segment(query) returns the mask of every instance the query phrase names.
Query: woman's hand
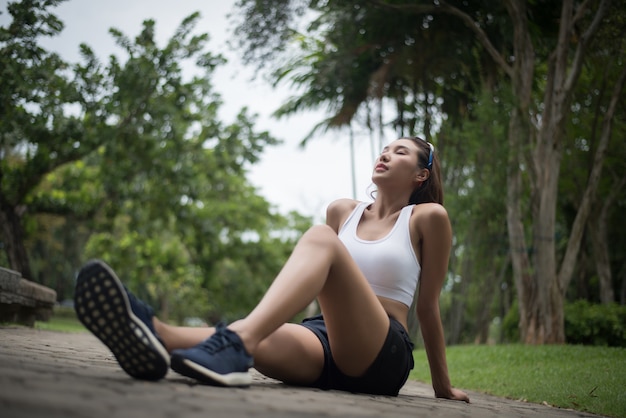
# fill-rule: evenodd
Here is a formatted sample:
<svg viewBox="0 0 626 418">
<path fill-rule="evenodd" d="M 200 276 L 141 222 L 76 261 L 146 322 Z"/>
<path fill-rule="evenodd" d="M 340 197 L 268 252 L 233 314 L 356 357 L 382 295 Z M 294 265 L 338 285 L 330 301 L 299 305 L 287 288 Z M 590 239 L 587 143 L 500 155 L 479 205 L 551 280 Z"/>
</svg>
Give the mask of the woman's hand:
<svg viewBox="0 0 626 418">
<path fill-rule="evenodd" d="M 463 401 L 467 403 L 470 403 L 469 396 L 464 392 L 458 389 L 452 388 L 450 392 L 446 395 L 440 395 L 436 394 L 437 399 L 438 398 L 443 398 L 452 400 Z"/>
<path fill-rule="evenodd" d="M 461 390 L 453 388 L 451 388 L 449 393 L 445 394 L 439 394 L 435 393 L 435 397 L 437 398 L 441 398 L 448 399 L 455 401 L 461 401 L 465 402 L 470 403 L 469 398 L 466 393 Z"/>
</svg>

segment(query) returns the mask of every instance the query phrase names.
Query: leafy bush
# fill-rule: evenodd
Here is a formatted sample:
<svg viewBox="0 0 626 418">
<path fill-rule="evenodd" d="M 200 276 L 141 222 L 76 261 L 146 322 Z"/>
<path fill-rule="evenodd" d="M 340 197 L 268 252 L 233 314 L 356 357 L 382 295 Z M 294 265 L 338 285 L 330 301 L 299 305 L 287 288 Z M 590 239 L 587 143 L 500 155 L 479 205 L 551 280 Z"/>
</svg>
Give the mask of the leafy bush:
<svg viewBox="0 0 626 418">
<path fill-rule="evenodd" d="M 572 344 L 598 345 L 605 346 L 626 347 L 626 306 L 622 306 L 615 304 L 592 304 L 584 300 L 580 300 L 573 303 L 570 303 L 565 306 L 565 333 L 567 343 Z"/>
<path fill-rule="evenodd" d="M 583 299 L 572 303 L 566 303 L 564 310 L 565 317 L 564 322 L 566 343 L 573 344 L 622 347 L 626 347 L 626 307 L 615 304 L 593 304 Z M 502 321 L 504 342 L 520 342 L 519 327 L 519 314 L 517 300 Z"/>
<path fill-rule="evenodd" d="M 505 343 L 516 343 L 520 341 L 519 322 L 519 309 L 517 300 L 515 300 L 506 314 L 502 322 L 502 335 Z"/>
</svg>

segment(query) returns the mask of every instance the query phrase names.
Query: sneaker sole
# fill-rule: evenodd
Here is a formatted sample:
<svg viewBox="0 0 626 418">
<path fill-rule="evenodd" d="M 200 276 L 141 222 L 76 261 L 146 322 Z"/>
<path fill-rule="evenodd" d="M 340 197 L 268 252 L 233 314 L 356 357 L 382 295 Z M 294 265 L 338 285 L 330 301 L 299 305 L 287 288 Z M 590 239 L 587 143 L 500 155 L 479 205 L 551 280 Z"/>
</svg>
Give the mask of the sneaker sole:
<svg viewBox="0 0 626 418">
<path fill-rule="evenodd" d="M 146 380 L 159 380 L 165 376 L 169 368 L 169 356 L 168 352 L 146 325 L 133 313 L 124 287 L 113 271 L 104 263 L 95 261 L 84 267 L 78 274 L 75 290 L 75 308 L 77 316 L 81 323 L 109 348 L 124 371 L 134 378 Z"/>
<path fill-rule="evenodd" d="M 190 360 L 178 355 L 174 354 L 171 359 L 171 366 L 173 370 L 180 374 L 197 380 L 201 382 L 213 385 L 231 387 L 248 387 L 252 382 L 252 375 L 248 372 L 237 372 L 224 375 L 204 367 Z"/>
</svg>

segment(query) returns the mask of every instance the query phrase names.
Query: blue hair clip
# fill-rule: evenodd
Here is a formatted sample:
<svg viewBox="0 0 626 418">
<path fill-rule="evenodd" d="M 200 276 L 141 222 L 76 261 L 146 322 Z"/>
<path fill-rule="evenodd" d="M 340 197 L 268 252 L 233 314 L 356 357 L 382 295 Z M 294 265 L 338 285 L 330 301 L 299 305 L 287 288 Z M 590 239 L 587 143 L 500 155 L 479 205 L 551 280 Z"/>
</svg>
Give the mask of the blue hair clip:
<svg viewBox="0 0 626 418">
<path fill-rule="evenodd" d="M 430 148 L 430 152 L 429 154 L 427 168 L 429 169 L 433 168 L 432 167 L 434 152 L 434 147 L 432 143 L 425 141 L 429 146 Z"/>
</svg>

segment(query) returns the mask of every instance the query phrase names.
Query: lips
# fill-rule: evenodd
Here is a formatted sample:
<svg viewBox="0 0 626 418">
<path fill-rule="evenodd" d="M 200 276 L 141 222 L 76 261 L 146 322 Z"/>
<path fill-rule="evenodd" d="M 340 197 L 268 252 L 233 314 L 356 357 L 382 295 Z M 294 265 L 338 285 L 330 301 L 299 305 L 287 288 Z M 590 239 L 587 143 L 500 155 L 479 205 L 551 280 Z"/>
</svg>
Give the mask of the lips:
<svg viewBox="0 0 626 418">
<path fill-rule="evenodd" d="M 375 166 L 375 171 L 387 171 L 388 169 L 388 167 L 384 164 L 380 163 Z"/>
</svg>

